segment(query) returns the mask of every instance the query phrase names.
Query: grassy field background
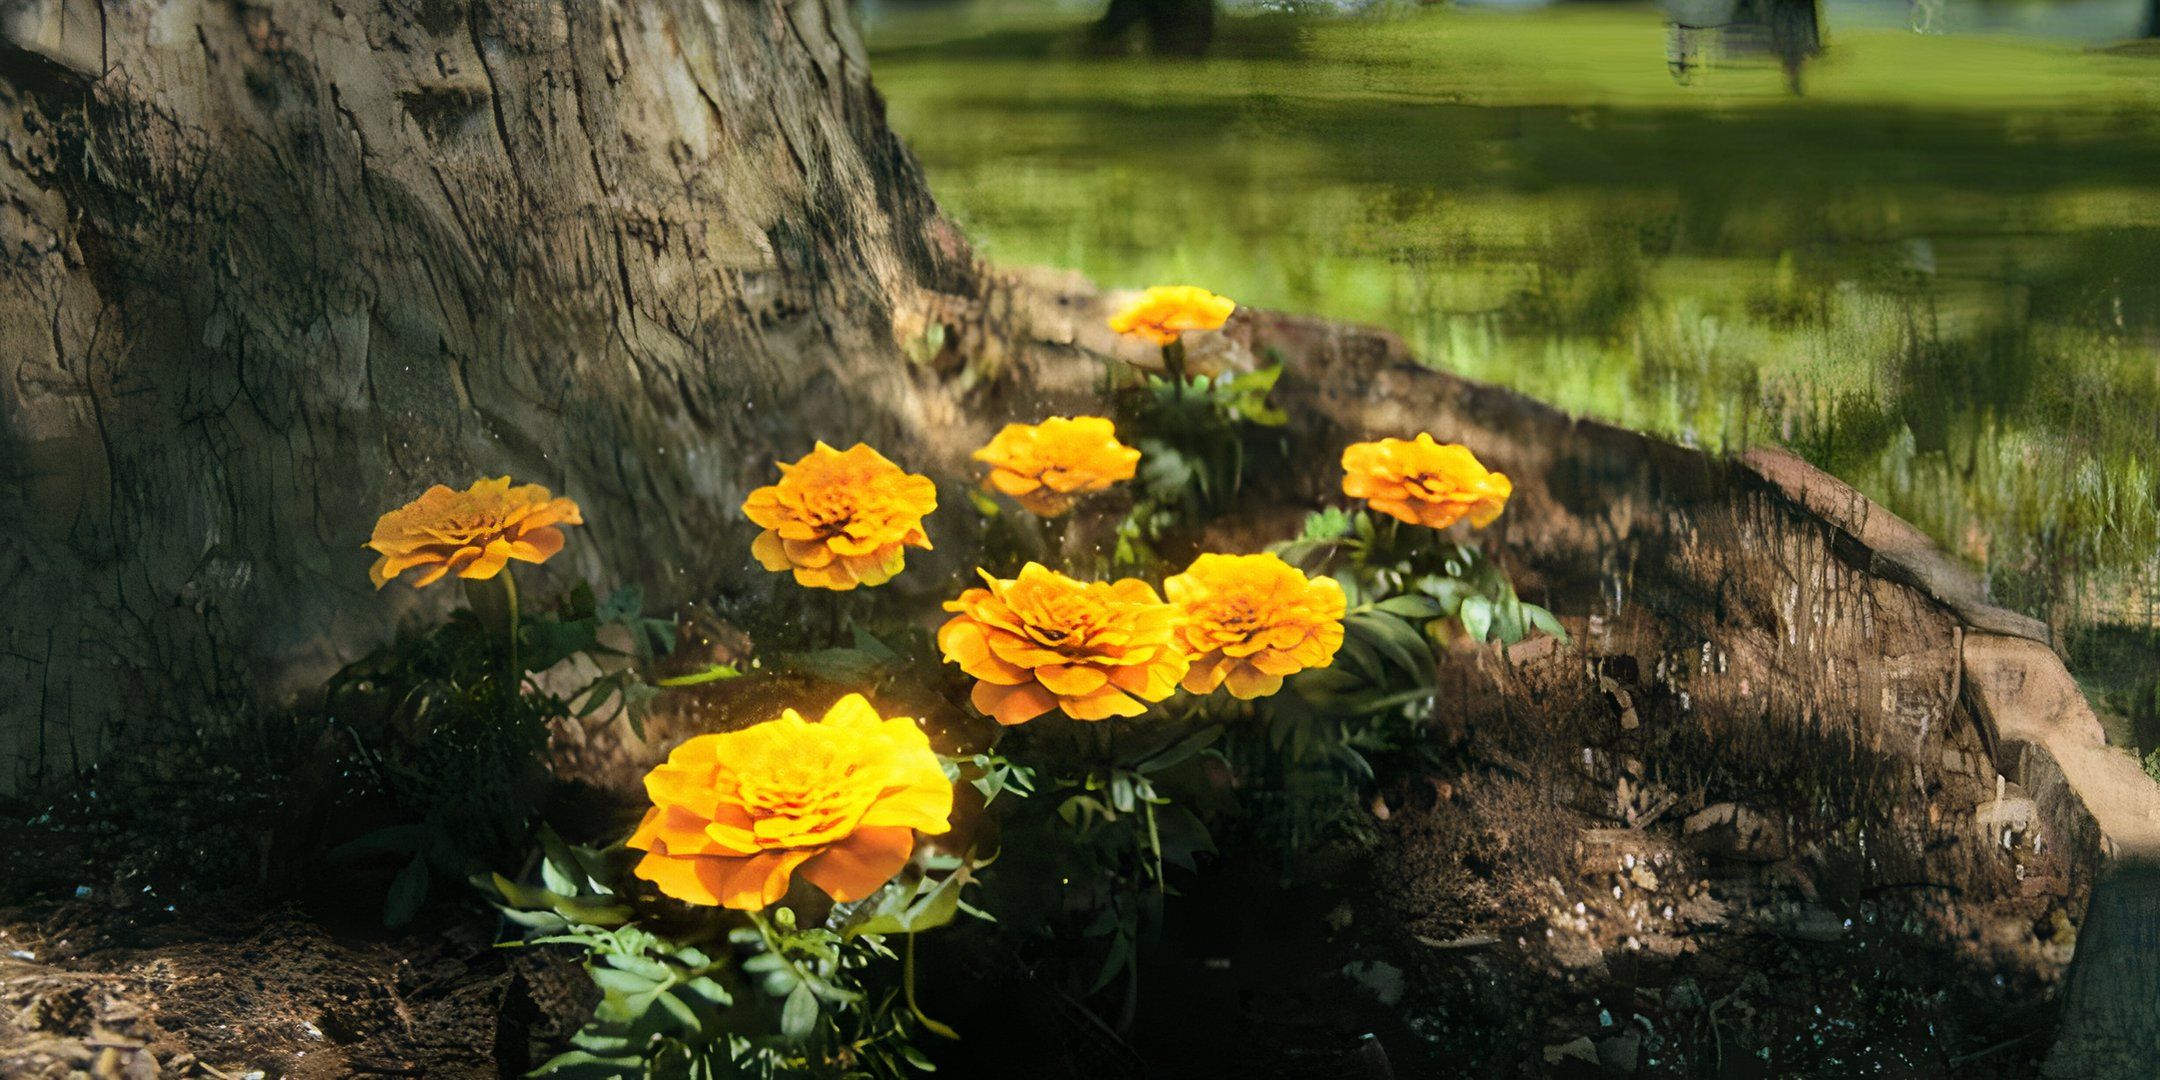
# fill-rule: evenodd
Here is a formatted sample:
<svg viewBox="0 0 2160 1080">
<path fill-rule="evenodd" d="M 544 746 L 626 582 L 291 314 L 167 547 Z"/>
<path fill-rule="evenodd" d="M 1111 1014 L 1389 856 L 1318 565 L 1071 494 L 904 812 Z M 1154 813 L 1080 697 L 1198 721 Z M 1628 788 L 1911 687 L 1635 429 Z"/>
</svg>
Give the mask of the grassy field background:
<svg viewBox="0 0 2160 1080">
<path fill-rule="evenodd" d="M 870 21 L 874 69 L 897 128 L 924 161 L 937 196 L 993 260 L 1075 267 L 1108 286 L 1201 283 L 1247 303 L 1378 324 L 1400 331 L 1430 364 L 1523 390 L 1571 409 L 1724 449 L 1767 440 L 1789 445 L 1924 527 L 1985 572 L 1999 601 L 2053 621 L 2126 743 L 2160 738 L 2160 556 L 2160 52 L 2033 38 L 1918 35 L 1897 27 L 1829 28 L 1829 46 L 1795 98 L 1773 64 L 1739 57 L 1680 86 L 1666 71 L 1663 17 L 1649 7 L 1601 5 L 1511 12 L 1438 8 L 1353 16 L 1252 15 L 1225 19 L 1215 56 L 1199 63 L 1088 55 L 1081 42 L 1086 11 L 942 6 L 879 12 Z"/>
</svg>

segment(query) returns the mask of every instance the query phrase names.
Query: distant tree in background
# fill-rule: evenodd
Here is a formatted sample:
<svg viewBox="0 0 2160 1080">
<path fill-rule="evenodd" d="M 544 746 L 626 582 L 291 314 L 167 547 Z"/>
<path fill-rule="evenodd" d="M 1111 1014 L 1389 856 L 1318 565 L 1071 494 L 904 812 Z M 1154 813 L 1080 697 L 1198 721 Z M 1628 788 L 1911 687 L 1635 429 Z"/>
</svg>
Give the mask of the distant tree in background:
<svg viewBox="0 0 2160 1080">
<path fill-rule="evenodd" d="M 1217 16 L 1213 0 L 1111 0 L 1107 10 L 1091 31 L 1091 37 L 1099 47 L 1114 48 L 1126 42 L 1137 29 L 1144 31 L 1147 50 L 1157 55 L 1200 56 L 1206 53 L 1212 42 Z"/>
</svg>

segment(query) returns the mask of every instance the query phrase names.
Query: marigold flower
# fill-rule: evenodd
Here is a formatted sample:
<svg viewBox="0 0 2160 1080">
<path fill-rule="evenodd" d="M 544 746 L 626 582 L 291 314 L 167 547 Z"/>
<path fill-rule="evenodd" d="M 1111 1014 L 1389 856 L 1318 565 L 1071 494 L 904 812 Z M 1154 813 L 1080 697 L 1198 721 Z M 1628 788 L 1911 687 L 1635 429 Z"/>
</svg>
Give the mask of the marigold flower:
<svg viewBox="0 0 2160 1080">
<path fill-rule="evenodd" d="M 1150 703 L 1170 697 L 1189 664 L 1175 641 L 1174 611 L 1144 581 L 1082 582 L 1030 562 L 1015 579 L 1001 580 L 983 573 L 987 588 L 970 589 L 944 607 L 958 613 L 939 630 L 938 643 L 944 657 L 978 680 L 971 697 L 977 709 L 1006 725 L 1022 724 L 1055 708 L 1080 721 L 1141 715 Z"/>
<path fill-rule="evenodd" d="M 1167 579 L 1163 590 L 1178 614 L 1178 639 L 1193 664 L 1182 682 L 1187 692 L 1204 695 L 1225 684 L 1233 696 L 1246 700 L 1279 692 L 1285 675 L 1330 665 L 1344 638 L 1345 595 L 1337 582 L 1326 576 L 1310 578 L 1274 554 L 1203 554 L 1183 573 Z"/>
<path fill-rule="evenodd" d="M 948 831 L 954 793 L 926 736 L 912 718 L 882 718 L 861 694 L 851 694 L 834 704 L 816 724 L 789 708 L 779 718 L 736 731 L 695 737 L 679 745 L 644 780 L 652 805 L 626 846 L 646 852 L 633 871 L 672 898 L 695 904 L 756 911 L 783 898 L 796 871 L 838 902 L 866 898 L 898 873 L 912 857 L 916 831 L 937 835 Z"/>
<path fill-rule="evenodd" d="M 1167 345 L 1177 341 L 1183 331 L 1218 329 L 1237 307 L 1233 300 L 1194 286 L 1155 286 L 1146 290 L 1140 297 L 1109 318 L 1109 326 L 1114 332 L 1144 337 L 1158 345 Z"/>
<path fill-rule="evenodd" d="M 765 530 L 753 541 L 753 555 L 767 571 L 791 571 L 799 585 L 837 590 L 884 584 L 902 570 L 905 547 L 931 548 L 921 521 L 936 508 L 935 484 L 925 476 L 910 474 L 867 445 L 858 444 L 843 453 L 819 441 L 812 452 L 791 465 L 780 462 L 781 482 L 753 490 L 743 505 L 744 514 Z"/>
<path fill-rule="evenodd" d="M 369 574 L 378 589 L 411 569 L 424 568 L 411 585 L 422 588 L 452 573 L 463 578 L 488 580 L 500 573 L 510 559 L 541 564 L 562 549 L 566 538 L 557 526 L 583 524 L 579 506 L 568 498 L 552 498 L 548 489 L 536 484 L 514 486 L 508 476 L 477 481 L 462 492 L 438 483 L 404 506 L 380 516 L 365 547 L 380 553 Z"/>
<path fill-rule="evenodd" d="M 1482 528 L 1500 515 L 1513 487 L 1506 475 L 1488 471 L 1468 448 L 1455 444 L 1437 444 L 1429 434 L 1420 433 L 1414 440 L 1388 439 L 1350 445 L 1342 455 L 1344 494 L 1366 500 L 1371 508 L 1409 523 L 1442 530 L 1467 516 L 1474 527 Z"/>
<path fill-rule="evenodd" d="M 972 456 L 992 466 L 985 485 L 1014 498 L 1028 511 L 1044 517 L 1058 517 L 1073 508 L 1080 495 L 1100 491 L 1133 477 L 1141 452 L 1119 443 L 1111 420 L 1084 415 L 1076 418 L 1052 417 L 1037 425 L 1009 424 Z"/>
</svg>

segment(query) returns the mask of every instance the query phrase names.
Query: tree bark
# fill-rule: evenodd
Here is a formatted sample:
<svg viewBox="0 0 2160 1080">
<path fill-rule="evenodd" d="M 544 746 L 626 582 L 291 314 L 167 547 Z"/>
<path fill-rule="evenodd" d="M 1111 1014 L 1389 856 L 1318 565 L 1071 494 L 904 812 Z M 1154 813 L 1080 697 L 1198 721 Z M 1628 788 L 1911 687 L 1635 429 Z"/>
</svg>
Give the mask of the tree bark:
<svg viewBox="0 0 2160 1080">
<path fill-rule="evenodd" d="M 1147 49 L 1155 55 L 1199 57 L 1205 55 L 1212 43 L 1216 16 L 1214 0 L 1111 0 L 1103 15 L 1091 28 L 1090 35 L 1100 49 L 1120 46 L 1136 26 L 1145 26 Z"/>
<path fill-rule="evenodd" d="M 578 498 L 588 517 L 563 560 L 600 583 L 641 582 L 662 602 L 713 593 L 753 604 L 773 586 L 748 560 L 740 497 L 815 438 L 873 440 L 900 459 L 934 453 L 906 435 L 933 429 L 893 337 L 892 310 L 917 294 L 966 291 L 974 269 L 964 242 L 939 218 L 916 165 L 888 128 L 843 0 L 264 0 L 0 0 L 0 516 L 0 791 L 62 778 L 121 742 L 137 748 L 281 707 L 421 604 L 445 604 L 451 589 L 371 591 L 362 547 L 374 517 L 431 484 L 508 473 Z"/>
<path fill-rule="evenodd" d="M 2047 1077 L 2083 1080 L 2124 1080 L 2151 1076 L 2160 1050 L 2160 940 L 2160 867 L 2130 864 L 2102 880 L 2094 890 L 2062 997 L 2062 1019 L 2045 1068 Z"/>
</svg>

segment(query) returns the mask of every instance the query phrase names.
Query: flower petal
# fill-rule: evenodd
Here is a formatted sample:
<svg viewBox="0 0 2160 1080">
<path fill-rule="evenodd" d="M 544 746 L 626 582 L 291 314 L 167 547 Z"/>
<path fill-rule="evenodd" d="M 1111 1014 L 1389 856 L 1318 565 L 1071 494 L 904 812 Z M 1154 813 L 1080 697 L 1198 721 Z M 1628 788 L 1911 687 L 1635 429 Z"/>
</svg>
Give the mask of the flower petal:
<svg viewBox="0 0 2160 1080">
<path fill-rule="evenodd" d="M 1231 669 L 1225 681 L 1225 685 L 1233 696 L 1243 700 L 1272 695 L 1281 689 L 1283 682 L 1282 676 L 1266 674 L 1248 666 L 1240 665 Z"/>
<path fill-rule="evenodd" d="M 1038 683 L 1031 681 L 1020 685 L 1003 686 L 987 682 L 978 682 L 971 692 L 971 701 L 978 710 L 1000 723 L 1009 726 L 1027 722 L 1057 707 L 1058 699 Z"/>
<path fill-rule="evenodd" d="M 847 838 L 820 851 L 802 863 L 801 872 L 805 878 L 839 902 L 859 900 L 878 890 L 906 866 L 913 853 L 915 839 L 912 829 L 897 827 L 863 827 Z"/>
</svg>

